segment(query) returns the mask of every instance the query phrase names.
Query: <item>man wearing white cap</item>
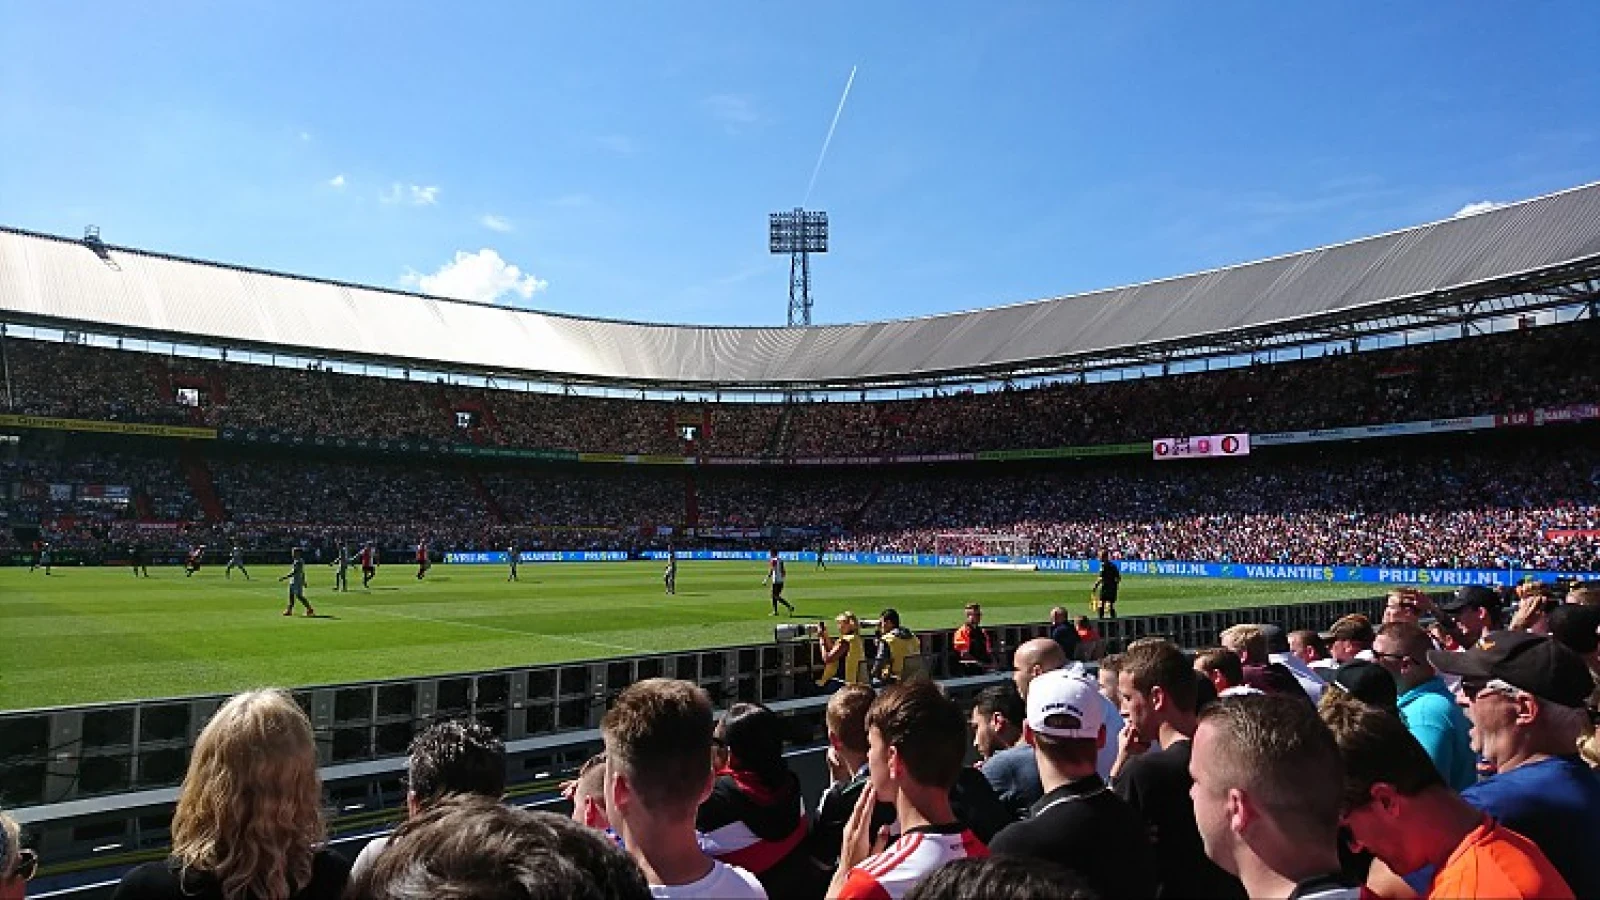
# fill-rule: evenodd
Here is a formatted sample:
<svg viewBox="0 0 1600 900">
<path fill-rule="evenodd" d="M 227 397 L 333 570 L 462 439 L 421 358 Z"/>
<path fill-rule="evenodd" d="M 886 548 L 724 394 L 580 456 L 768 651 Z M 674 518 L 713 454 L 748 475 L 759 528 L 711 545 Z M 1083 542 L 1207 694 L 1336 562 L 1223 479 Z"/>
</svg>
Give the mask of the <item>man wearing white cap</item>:
<svg viewBox="0 0 1600 900">
<path fill-rule="evenodd" d="M 1155 866 L 1148 831 L 1138 812 L 1114 794 L 1096 771 L 1096 758 L 1107 741 L 1108 722 L 1097 684 L 1081 675 L 1060 669 L 1039 675 L 1030 681 L 1023 738 L 1035 753 L 1045 795 L 1031 807 L 1031 818 L 1007 826 L 990 843 L 990 853 L 1046 860 L 1061 864 L 1081 875 L 1099 896 L 1139 898 L 1156 896 Z"/>
</svg>

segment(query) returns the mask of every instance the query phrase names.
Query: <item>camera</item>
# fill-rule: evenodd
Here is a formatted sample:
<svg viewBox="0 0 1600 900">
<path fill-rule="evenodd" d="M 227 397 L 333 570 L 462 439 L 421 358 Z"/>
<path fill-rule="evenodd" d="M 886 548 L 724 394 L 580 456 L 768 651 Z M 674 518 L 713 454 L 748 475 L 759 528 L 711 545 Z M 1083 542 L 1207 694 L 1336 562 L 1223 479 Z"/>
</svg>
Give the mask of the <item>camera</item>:
<svg viewBox="0 0 1600 900">
<path fill-rule="evenodd" d="M 820 633 L 820 626 L 815 623 L 785 623 L 774 626 L 774 640 L 778 643 L 794 642 L 817 637 Z"/>
</svg>

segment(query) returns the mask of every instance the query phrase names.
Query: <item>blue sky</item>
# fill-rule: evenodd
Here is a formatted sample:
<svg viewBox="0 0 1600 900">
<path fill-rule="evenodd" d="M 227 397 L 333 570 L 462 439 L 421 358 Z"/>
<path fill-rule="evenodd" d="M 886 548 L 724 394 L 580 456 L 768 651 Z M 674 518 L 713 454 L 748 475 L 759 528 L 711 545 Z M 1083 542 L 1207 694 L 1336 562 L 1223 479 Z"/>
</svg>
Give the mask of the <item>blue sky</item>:
<svg viewBox="0 0 1600 900">
<path fill-rule="evenodd" d="M 818 323 L 916 315 L 1003 304 L 1173 275 L 1353 238 L 1451 215 L 1472 202 L 1516 200 L 1600 179 L 1600 70 L 1580 49 L 1600 38 L 1600 2 L 1304 3 L 641 3 L 180 2 L 110 3 L 0 1 L 0 224 L 74 236 L 94 222 L 110 243 L 390 287 L 408 286 L 591 316 L 719 324 L 781 324 L 786 310 L 787 259 L 766 253 L 766 214 L 800 204 L 851 66 L 860 69 L 809 204 L 831 214 L 833 251 L 813 263 Z"/>
</svg>

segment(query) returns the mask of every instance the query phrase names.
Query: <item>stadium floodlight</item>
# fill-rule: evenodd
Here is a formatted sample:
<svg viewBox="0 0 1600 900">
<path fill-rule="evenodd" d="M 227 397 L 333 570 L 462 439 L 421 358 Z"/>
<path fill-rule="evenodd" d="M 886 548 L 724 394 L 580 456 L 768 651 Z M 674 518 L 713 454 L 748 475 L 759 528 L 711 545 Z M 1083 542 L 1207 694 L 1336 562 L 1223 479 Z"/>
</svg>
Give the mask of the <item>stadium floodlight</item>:
<svg viewBox="0 0 1600 900">
<path fill-rule="evenodd" d="M 827 213 L 822 211 L 808 211 L 798 207 L 791 211 L 771 213 L 769 217 L 769 247 L 772 254 L 789 254 L 791 258 L 791 270 L 789 290 L 788 326 L 809 326 L 811 322 L 812 301 L 810 290 L 809 257 L 810 253 L 826 253 L 828 249 L 829 230 Z"/>
</svg>

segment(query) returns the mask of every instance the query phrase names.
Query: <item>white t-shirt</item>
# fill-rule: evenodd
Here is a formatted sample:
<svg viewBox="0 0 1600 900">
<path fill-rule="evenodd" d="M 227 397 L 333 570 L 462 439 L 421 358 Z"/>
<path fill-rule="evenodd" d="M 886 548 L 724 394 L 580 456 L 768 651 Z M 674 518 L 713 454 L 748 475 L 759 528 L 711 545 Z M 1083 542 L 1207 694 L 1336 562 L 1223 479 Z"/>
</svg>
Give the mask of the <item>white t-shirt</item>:
<svg viewBox="0 0 1600 900">
<path fill-rule="evenodd" d="M 767 894 L 758 879 L 747 870 L 714 860 L 712 869 L 704 878 L 685 885 L 649 885 L 652 897 L 674 900 L 713 900 L 766 900 Z"/>
</svg>

